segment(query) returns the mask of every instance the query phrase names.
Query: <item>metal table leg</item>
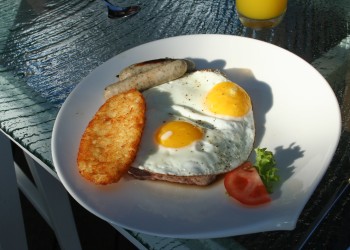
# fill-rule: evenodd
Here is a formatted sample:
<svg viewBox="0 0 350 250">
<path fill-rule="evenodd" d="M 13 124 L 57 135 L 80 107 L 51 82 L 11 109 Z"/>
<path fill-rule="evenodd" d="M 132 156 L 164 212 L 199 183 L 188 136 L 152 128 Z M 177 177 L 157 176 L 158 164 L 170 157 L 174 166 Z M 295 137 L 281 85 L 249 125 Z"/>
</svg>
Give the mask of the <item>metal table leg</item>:
<svg viewBox="0 0 350 250">
<path fill-rule="evenodd" d="M 24 225 L 16 178 L 15 171 L 13 165 L 13 159 L 10 140 L 0 131 L 0 249 L 27 249 L 27 242 Z"/>
<path fill-rule="evenodd" d="M 73 214 L 71 208 L 68 195 L 65 189 L 61 183 L 44 169 L 35 161 L 27 154 L 24 151 L 28 166 L 29 166 L 34 179 L 38 190 L 44 199 L 44 205 L 50 219 L 50 223 L 49 223 L 54 231 L 57 239 L 62 250 L 63 249 L 81 249 L 79 238 L 77 233 Z"/>
<path fill-rule="evenodd" d="M 10 139 L 0 131 L 0 228 L 0 250 L 4 249 L 27 249 L 27 241 L 25 235 L 25 231 L 19 197 L 18 191 L 18 187 L 33 205 L 43 218 L 53 230 L 61 249 L 81 249 L 80 241 L 78 235 L 70 203 L 68 194 L 60 181 L 47 171 L 39 164 L 24 150 L 23 151 L 35 183 L 34 185 L 15 162 L 13 159 Z"/>
</svg>

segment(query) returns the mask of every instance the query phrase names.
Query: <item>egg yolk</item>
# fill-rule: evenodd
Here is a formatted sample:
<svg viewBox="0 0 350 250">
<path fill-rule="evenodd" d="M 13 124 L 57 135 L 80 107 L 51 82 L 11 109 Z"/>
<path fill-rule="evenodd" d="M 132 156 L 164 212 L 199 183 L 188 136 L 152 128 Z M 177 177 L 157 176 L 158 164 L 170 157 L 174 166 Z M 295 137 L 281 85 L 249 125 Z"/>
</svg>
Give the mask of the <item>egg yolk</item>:
<svg viewBox="0 0 350 250">
<path fill-rule="evenodd" d="M 210 111 L 217 114 L 235 117 L 239 117 L 243 116 L 248 113 L 251 108 L 251 101 L 249 96 L 243 88 L 232 82 L 222 82 L 217 84 L 211 89 L 207 95 L 205 100 L 205 104 Z"/>
<path fill-rule="evenodd" d="M 174 148 L 178 148 L 186 146 L 197 140 L 200 140 L 203 136 L 201 129 L 197 127 L 190 123 L 183 121 L 171 121 L 162 125 L 157 131 L 155 135 L 155 139 L 158 144 L 165 147 Z"/>
</svg>

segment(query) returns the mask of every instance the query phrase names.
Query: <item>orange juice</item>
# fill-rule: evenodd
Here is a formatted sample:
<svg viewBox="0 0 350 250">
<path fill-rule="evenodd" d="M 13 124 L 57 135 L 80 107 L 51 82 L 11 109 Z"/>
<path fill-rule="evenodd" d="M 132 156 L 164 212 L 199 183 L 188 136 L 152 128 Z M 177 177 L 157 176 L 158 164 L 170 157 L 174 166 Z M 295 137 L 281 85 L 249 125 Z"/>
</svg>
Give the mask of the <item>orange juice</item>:
<svg viewBox="0 0 350 250">
<path fill-rule="evenodd" d="M 273 27 L 277 25 L 282 19 L 287 7 L 287 0 L 236 0 L 236 9 L 240 17 L 240 19 L 245 26 L 256 28 L 263 27 Z"/>
</svg>

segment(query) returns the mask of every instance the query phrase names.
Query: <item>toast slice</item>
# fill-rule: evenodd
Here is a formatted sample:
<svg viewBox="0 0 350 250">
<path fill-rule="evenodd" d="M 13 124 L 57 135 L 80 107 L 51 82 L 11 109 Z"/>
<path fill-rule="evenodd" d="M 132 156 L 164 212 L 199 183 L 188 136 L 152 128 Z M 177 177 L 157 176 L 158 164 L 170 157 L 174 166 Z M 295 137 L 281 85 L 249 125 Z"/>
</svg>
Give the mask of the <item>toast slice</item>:
<svg viewBox="0 0 350 250">
<path fill-rule="evenodd" d="M 163 181 L 184 184 L 202 186 L 206 186 L 210 184 L 216 180 L 217 176 L 218 175 L 208 175 L 186 176 L 179 176 L 171 175 L 156 173 L 134 167 L 130 167 L 128 171 L 129 174 L 138 179 L 143 180 Z"/>
</svg>

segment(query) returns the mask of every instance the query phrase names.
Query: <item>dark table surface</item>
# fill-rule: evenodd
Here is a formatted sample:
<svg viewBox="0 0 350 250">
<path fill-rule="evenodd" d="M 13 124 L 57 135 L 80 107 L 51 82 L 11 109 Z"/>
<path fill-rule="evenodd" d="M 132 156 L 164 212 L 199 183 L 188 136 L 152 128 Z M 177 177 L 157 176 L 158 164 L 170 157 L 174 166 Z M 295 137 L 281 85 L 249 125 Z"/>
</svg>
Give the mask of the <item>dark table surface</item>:
<svg viewBox="0 0 350 250">
<path fill-rule="evenodd" d="M 336 95 L 342 111 L 343 126 L 339 146 L 325 175 L 301 214 L 295 230 L 260 233 L 233 237 L 236 242 L 248 249 L 261 249 L 294 248 L 308 231 L 319 214 L 339 188 L 350 176 L 350 129 L 349 118 L 350 80 L 348 59 L 350 44 L 350 2 L 346 0 L 325 1 L 289 0 L 288 10 L 282 23 L 274 29 L 256 31 L 242 27 L 234 10 L 234 2 L 214 0 L 190 1 L 181 0 L 175 1 L 166 0 L 162 1 L 119 1 L 119 5 L 136 4 L 141 5 L 141 11 L 132 17 L 120 19 L 111 19 L 107 17 L 107 9 L 102 1 L 54 0 L 22 0 L 6 1 L 2 0 L 0 4 L 0 128 L 16 142 L 40 160 L 48 171 L 55 174 L 51 153 L 51 138 L 53 125 L 60 107 L 77 84 L 95 68 L 114 56 L 128 49 L 154 40 L 181 35 L 196 34 L 225 34 L 249 37 L 268 42 L 288 50 L 309 62 L 326 78 Z M 306 245 L 307 248 L 346 249 L 350 244 L 350 213 L 349 192 L 345 193 L 317 229 Z"/>
</svg>

